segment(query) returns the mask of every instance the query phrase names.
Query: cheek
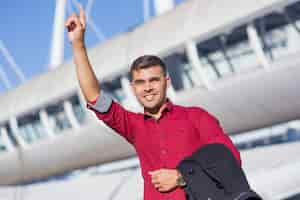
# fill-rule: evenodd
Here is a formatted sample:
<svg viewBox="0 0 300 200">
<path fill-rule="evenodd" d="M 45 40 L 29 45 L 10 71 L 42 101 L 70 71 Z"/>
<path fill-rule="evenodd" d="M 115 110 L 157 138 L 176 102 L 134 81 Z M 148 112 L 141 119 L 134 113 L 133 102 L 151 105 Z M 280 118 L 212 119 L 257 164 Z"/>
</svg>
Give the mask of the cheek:
<svg viewBox="0 0 300 200">
<path fill-rule="evenodd" d="M 159 85 L 158 89 L 159 89 L 161 93 L 164 93 L 166 90 L 167 89 L 166 84 L 161 84 L 163 85 Z"/>
<path fill-rule="evenodd" d="M 133 91 L 134 95 L 135 93 L 135 96 L 141 96 L 143 91 L 142 89 L 137 87 L 138 88 L 134 88 Z"/>
</svg>

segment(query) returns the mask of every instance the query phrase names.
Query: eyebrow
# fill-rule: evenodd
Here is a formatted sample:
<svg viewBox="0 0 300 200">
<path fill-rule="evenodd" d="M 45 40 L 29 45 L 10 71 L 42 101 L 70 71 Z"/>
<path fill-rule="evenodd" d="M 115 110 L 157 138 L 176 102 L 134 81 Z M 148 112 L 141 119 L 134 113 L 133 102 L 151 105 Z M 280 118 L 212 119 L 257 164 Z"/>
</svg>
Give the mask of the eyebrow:
<svg viewBox="0 0 300 200">
<path fill-rule="evenodd" d="M 161 76 L 154 76 L 152 77 L 151 77 L 148 79 L 150 81 L 157 80 L 161 79 Z M 137 79 L 132 81 L 135 83 L 141 83 L 146 81 L 148 80 L 143 79 Z"/>
<path fill-rule="evenodd" d="M 146 81 L 142 79 L 141 79 L 137 79 L 132 81 L 135 83 L 141 83 Z"/>
</svg>

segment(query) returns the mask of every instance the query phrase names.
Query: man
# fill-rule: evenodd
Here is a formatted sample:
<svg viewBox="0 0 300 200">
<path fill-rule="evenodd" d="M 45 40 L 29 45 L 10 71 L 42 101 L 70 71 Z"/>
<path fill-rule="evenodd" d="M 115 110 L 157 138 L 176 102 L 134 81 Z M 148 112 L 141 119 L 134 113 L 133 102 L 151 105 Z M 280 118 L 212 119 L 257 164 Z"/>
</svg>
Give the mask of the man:
<svg viewBox="0 0 300 200">
<path fill-rule="evenodd" d="M 214 117 L 201 108 L 195 107 L 185 107 L 173 104 L 166 96 L 167 87 L 171 84 L 166 72 L 165 64 L 158 57 L 149 55 L 142 56 L 135 60 L 131 67 L 131 85 L 135 95 L 140 103 L 144 108 L 144 113 L 136 113 L 130 112 L 125 109 L 119 104 L 111 99 L 106 93 L 102 91 L 97 79 L 89 62 L 84 43 L 84 36 L 86 25 L 84 10 L 80 7 L 80 15 L 73 14 L 67 19 L 66 24 L 69 39 L 72 45 L 77 74 L 80 86 L 83 94 L 88 103 L 88 107 L 95 112 L 98 118 L 122 136 L 130 143 L 134 146 L 140 161 L 143 179 L 144 179 L 144 200 L 161 200 L 163 199 L 182 200 L 186 199 L 184 191 L 181 187 L 185 185 L 181 175 L 176 169 L 176 167 L 180 161 L 200 147 L 206 144 L 213 143 L 221 143 L 226 145 L 233 153 L 240 164 L 240 157 L 238 152 L 227 135 L 223 131 Z"/>
</svg>

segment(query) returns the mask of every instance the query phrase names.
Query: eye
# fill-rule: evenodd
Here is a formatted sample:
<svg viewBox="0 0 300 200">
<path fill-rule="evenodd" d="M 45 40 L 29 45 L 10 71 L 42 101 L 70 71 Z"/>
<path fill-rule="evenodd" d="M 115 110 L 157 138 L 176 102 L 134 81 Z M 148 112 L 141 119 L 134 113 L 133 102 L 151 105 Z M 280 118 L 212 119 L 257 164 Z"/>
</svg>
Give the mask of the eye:
<svg viewBox="0 0 300 200">
<path fill-rule="evenodd" d="M 145 81 L 143 80 L 135 80 L 134 83 L 136 86 L 142 85 Z"/>
<path fill-rule="evenodd" d="M 160 77 L 154 77 L 150 79 L 150 82 L 159 82 L 161 80 Z"/>
</svg>

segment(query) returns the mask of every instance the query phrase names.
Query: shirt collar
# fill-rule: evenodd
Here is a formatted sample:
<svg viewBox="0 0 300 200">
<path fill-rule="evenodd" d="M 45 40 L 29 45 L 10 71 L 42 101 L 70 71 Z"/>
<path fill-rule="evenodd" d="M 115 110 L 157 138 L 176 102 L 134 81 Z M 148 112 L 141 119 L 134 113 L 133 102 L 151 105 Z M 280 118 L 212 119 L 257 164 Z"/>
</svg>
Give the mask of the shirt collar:
<svg viewBox="0 0 300 200">
<path fill-rule="evenodd" d="M 162 111 L 162 113 L 161 118 L 165 112 L 169 112 L 172 111 L 172 110 L 174 106 L 174 104 L 170 101 L 172 100 L 167 99 L 167 101 L 165 103 L 166 105 Z M 147 119 L 149 119 L 153 117 L 144 112 L 144 117 L 145 121 Z"/>
</svg>

